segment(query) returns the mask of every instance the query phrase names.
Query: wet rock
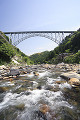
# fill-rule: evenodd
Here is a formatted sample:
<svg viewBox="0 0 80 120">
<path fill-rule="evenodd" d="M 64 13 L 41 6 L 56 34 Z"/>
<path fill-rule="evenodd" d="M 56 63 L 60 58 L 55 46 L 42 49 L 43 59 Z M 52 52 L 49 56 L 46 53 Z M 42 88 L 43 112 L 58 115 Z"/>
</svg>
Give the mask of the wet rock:
<svg viewBox="0 0 80 120">
<path fill-rule="evenodd" d="M 15 107 L 11 106 L 13 107 L 10 106 L 5 109 L 6 110 L 0 111 L 0 120 L 16 120 L 18 113 L 16 111 Z M 5 114 L 4 115 L 4 113 L 5 113 Z"/>
<path fill-rule="evenodd" d="M 21 103 L 23 104 L 21 104 L 15 106 L 18 110 L 22 110 L 21 111 L 25 109 L 25 104 Z"/>
<path fill-rule="evenodd" d="M 7 87 L 0 87 L 0 93 L 6 92 L 8 89 Z"/>
<path fill-rule="evenodd" d="M 19 69 L 23 69 L 23 67 L 19 67 Z"/>
<path fill-rule="evenodd" d="M 18 69 L 11 69 L 10 72 L 10 76 L 16 76 L 20 75 L 20 73 Z"/>
<path fill-rule="evenodd" d="M 45 86 L 45 90 L 52 90 L 53 88 L 54 87 L 50 85 L 46 85 L 48 86 Z"/>
<path fill-rule="evenodd" d="M 11 83 L 13 80 L 12 78 L 9 79 Z"/>
<path fill-rule="evenodd" d="M 46 112 L 49 112 L 50 110 L 49 106 L 45 104 L 43 104 L 40 108 L 40 112 L 43 112 L 41 113 L 46 114 Z"/>
<path fill-rule="evenodd" d="M 77 73 L 80 74 L 80 69 L 79 70 L 78 68 Z"/>
<path fill-rule="evenodd" d="M 73 87 L 80 86 L 80 82 L 79 79 L 75 78 L 71 78 L 68 83 L 72 85 L 72 87 Z M 73 86 L 73 85 L 74 85 L 75 86 Z"/>
<path fill-rule="evenodd" d="M 56 84 L 66 83 L 66 81 L 55 81 Z"/>
<path fill-rule="evenodd" d="M 73 109 L 66 107 L 62 107 L 61 114 L 62 112 L 61 117 L 61 119 L 59 120 L 78 120 L 78 116 L 77 116 L 75 111 Z"/>
<path fill-rule="evenodd" d="M 38 85 L 37 89 L 41 89 L 43 87 L 39 86 Z"/>
<path fill-rule="evenodd" d="M 39 76 L 39 73 L 35 72 L 32 73 L 36 76 Z"/>
<path fill-rule="evenodd" d="M 70 84 L 79 83 L 79 79 L 75 78 L 71 78 L 69 81 Z"/>
<path fill-rule="evenodd" d="M 39 111 L 35 111 L 35 114 L 33 116 L 33 120 L 48 120 L 46 116 L 46 115 Z"/>
<path fill-rule="evenodd" d="M 23 74 L 27 74 L 27 71 L 22 71 L 21 73 Z"/>
<path fill-rule="evenodd" d="M 72 78 L 75 78 L 80 79 L 80 75 L 74 72 L 66 72 L 68 73 L 64 73 L 59 76 L 61 77 L 68 80 Z"/>
<path fill-rule="evenodd" d="M 3 77 L 4 81 L 6 79 L 9 79 L 9 77 Z"/>
<path fill-rule="evenodd" d="M 0 80 L 4 79 L 2 78 L 4 77 L 0 77 Z"/>
<path fill-rule="evenodd" d="M 31 70 L 26 70 L 26 71 L 29 75 L 31 72 Z"/>
</svg>

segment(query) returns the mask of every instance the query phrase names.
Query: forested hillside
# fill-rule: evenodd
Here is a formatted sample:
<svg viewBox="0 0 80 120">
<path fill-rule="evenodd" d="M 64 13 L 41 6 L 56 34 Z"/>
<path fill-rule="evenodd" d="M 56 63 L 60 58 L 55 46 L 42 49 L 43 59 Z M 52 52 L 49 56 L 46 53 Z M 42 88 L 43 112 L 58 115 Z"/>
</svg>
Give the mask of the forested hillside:
<svg viewBox="0 0 80 120">
<path fill-rule="evenodd" d="M 3 64 L 12 62 L 10 63 L 15 64 L 14 60 L 15 61 L 18 61 L 15 63 L 24 63 L 31 64 L 32 62 L 27 55 L 26 55 L 17 48 L 12 45 L 8 42 L 9 40 L 9 39 L 5 34 L 0 31 L 0 32 L 3 36 L 4 37 L 0 36 L 0 65 Z M 3 39 L 5 38 L 8 40 Z"/>
<path fill-rule="evenodd" d="M 48 51 L 44 52 L 38 54 L 38 53 L 31 56 L 30 55 L 31 60 L 35 61 L 36 64 L 36 62 L 41 63 L 52 63 L 50 64 L 55 63 L 63 62 L 68 63 L 80 63 L 80 28 L 79 30 L 75 32 L 72 34 L 71 34 L 64 39 L 60 45 L 53 50 L 49 52 Z"/>
<path fill-rule="evenodd" d="M 34 54 L 29 57 L 34 63 L 35 64 L 40 64 L 48 62 L 46 60 L 46 58 L 50 57 L 49 56 L 49 51 L 45 51 L 43 52 Z"/>
</svg>

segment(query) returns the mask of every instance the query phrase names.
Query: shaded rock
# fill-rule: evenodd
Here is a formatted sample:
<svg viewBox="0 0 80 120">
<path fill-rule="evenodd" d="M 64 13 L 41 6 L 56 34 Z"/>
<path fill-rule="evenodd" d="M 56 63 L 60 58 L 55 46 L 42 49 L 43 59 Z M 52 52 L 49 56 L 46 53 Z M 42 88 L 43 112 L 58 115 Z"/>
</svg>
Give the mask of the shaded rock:
<svg viewBox="0 0 80 120">
<path fill-rule="evenodd" d="M 80 69 L 79 70 L 78 68 L 77 73 L 80 74 Z"/>
<path fill-rule="evenodd" d="M 43 87 L 39 86 L 38 85 L 37 89 L 41 89 Z"/>
<path fill-rule="evenodd" d="M 23 69 L 23 67 L 19 67 L 19 69 Z"/>
<path fill-rule="evenodd" d="M 31 70 L 26 70 L 26 71 L 29 75 L 31 72 Z"/>
<path fill-rule="evenodd" d="M 45 90 L 52 90 L 53 88 L 53 86 L 49 85 L 48 84 L 45 88 Z"/>
</svg>

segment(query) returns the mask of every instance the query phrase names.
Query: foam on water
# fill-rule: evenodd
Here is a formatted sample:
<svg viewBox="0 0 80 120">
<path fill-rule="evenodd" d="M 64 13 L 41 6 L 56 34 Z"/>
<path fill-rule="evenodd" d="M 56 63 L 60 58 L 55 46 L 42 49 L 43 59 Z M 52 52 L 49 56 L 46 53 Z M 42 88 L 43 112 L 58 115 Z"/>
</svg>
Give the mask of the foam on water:
<svg viewBox="0 0 80 120">
<path fill-rule="evenodd" d="M 36 104 L 39 99 L 41 95 L 45 90 L 35 90 L 31 91 L 28 91 L 32 94 L 28 95 L 22 94 L 24 95 L 20 94 L 13 93 L 15 94 L 11 93 L 7 93 L 4 98 L 2 102 L 0 104 L 0 109 L 1 109 L 8 106 L 9 105 L 15 105 L 20 103 L 24 103 L 26 106 L 30 106 L 32 104 Z"/>
<path fill-rule="evenodd" d="M 31 78 L 34 77 L 34 74 L 32 73 L 26 75 Z"/>
<path fill-rule="evenodd" d="M 66 82 L 67 83 L 60 84 L 59 87 L 61 89 L 67 88 L 71 89 L 71 85 Z"/>
<path fill-rule="evenodd" d="M 46 76 L 50 76 L 52 74 L 50 72 L 46 71 L 38 74 L 40 75 L 37 77 L 41 78 Z"/>
<path fill-rule="evenodd" d="M 10 86 L 14 86 L 14 83 L 8 82 L 4 82 L 6 83 L 1 83 L 0 87 Z"/>
<path fill-rule="evenodd" d="M 21 101 L 23 98 L 23 102 L 25 99 L 25 104 L 26 108 L 24 112 L 20 114 L 19 119 L 20 120 L 24 120 L 22 119 L 26 120 L 29 119 L 27 120 L 31 120 L 32 116 L 33 113 L 34 115 L 34 112 L 39 110 L 39 102 L 42 98 L 43 99 L 45 100 L 45 104 L 46 102 L 50 108 L 50 109 L 54 111 L 55 109 L 57 111 L 58 108 L 63 107 L 63 106 L 68 107 L 72 109 L 73 107 L 66 101 L 64 99 L 62 95 L 62 92 L 61 91 L 55 92 L 54 92 L 47 90 L 34 90 L 30 93 L 33 93 L 27 97 L 27 99 L 23 97 L 20 97 Z"/>
</svg>

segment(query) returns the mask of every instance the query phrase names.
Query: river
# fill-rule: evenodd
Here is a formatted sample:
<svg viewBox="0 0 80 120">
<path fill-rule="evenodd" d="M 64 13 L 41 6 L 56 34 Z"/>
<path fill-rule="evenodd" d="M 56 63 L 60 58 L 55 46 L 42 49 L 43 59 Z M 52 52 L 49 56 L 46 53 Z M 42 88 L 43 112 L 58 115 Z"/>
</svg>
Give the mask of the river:
<svg viewBox="0 0 80 120">
<path fill-rule="evenodd" d="M 80 92 L 79 88 L 72 88 L 70 84 L 64 79 L 61 78 L 60 75 L 62 72 L 61 70 L 56 68 L 52 69 L 49 69 L 38 66 L 37 67 L 33 66 L 34 67 L 28 67 L 28 71 L 29 70 L 32 72 L 25 74 L 19 75 L 18 77 L 13 79 L 12 81 L 4 80 L 0 80 L 0 88 L 1 86 L 4 90 L 4 92 L 0 92 L 0 120 L 80 120 Z M 34 72 L 35 70 L 37 74 L 38 75 L 33 74 Z"/>
</svg>

